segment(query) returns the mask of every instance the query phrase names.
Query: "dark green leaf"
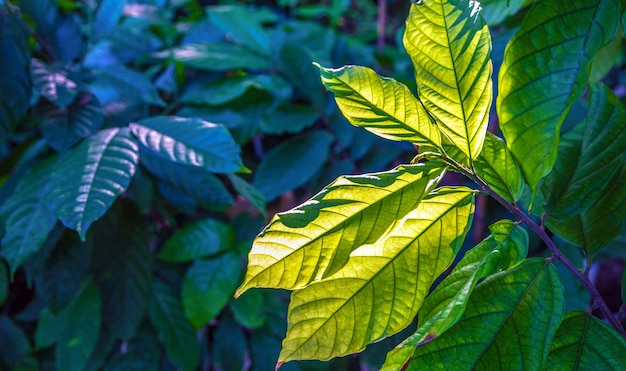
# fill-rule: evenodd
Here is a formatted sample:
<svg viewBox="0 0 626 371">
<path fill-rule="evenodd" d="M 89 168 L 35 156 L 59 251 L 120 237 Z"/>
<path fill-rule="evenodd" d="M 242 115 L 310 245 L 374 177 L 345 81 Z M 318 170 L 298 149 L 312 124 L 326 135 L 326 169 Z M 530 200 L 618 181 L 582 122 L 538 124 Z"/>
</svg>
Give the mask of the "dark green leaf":
<svg viewBox="0 0 626 371">
<path fill-rule="evenodd" d="M 3 306 L 8 296 L 9 290 L 9 272 L 6 264 L 4 259 L 0 258 L 0 308 Z"/>
<path fill-rule="evenodd" d="M 40 349 L 48 347 L 56 343 L 59 335 L 65 328 L 67 319 L 61 315 L 56 315 L 47 308 L 44 308 L 41 312 L 38 319 L 36 332 L 35 333 L 35 343 L 36 349 Z"/>
<path fill-rule="evenodd" d="M 558 273 L 555 268 L 543 259 L 533 258 L 526 260 L 516 268 L 491 276 L 477 286 L 469 300 L 466 311 L 459 322 L 442 335 L 414 348 L 414 354 L 406 370 L 441 369 L 441 368 L 460 369 L 492 370 L 495 364 L 502 369 L 516 369 L 522 365 L 525 370 L 541 370 L 546 362 L 550 345 L 557 331 L 565 310 L 563 290 Z"/>
<path fill-rule="evenodd" d="M 252 370 L 255 371 L 262 371 L 274 369 L 276 364 L 276 360 L 278 357 L 281 345 L 280 338 L 270 332 L 267 328 L 263 328 L 263 329 L 252 332 L 250 339 Z"/>
<path fill-rule="evenodd" d="M 156 328 L 160 342 L 165 346 L 167 353 L 176 366 L 186 371 L 195 369 L 198 363 L 199 353 L 199 348 L 195 331 L 193 327 L 186 318 L 181 302 L 172 290 L 165 284 L 158 280 L 155 280 L 153 289 L 154 293 L 148 312 L 153 326 Z"/>
<path fill-rule="evenodd" d="M 236 69 L 266 70 L 271 68 L 268 58 L 263 57 L 242 46 L 223 42 L 219 43 L 203 44 L 198 43 L 185 45 L 175 48 L 170 52 L 161 52 L 157 56 L 164 58 L 168 58 L 173 57 L 176 61 L 193 68 L 212 71 L 224 71 Z"/>
<path fill-rule="evenodd" d="M 214 340 L 212 349 L 213 361 L 213 365 L 218 369 L 224 371 L 236 371 L 245 370 L 245 366 L 247 349 L 247 343 L 246 336 L 241 328 L 232 318 L 228 313 L 224 313 L 220 318 L 214 334 L 215 342 Z"/>
<path fill-rule="evenodd" d="M 97 11 L 93 25 L 93 39 L 99 39 L 108 34 L 116 25 L 123 12 L 126 0 L 105 0 L 101 1 Z"/>
<path fill-rule="evenodd" d="M 43 97 L 55 104 L 58 108 L 63 109 L 74 101 L 78 92 L 78 86 L 76 82 L 71 79 L 61 66 L 57 65 L 48 65 L 44 62 L 37 59 L 32 59 L 31 68 L 31 74 L 34 86 Z"/>
<path fill-rule="evenodd" d="M 116 351 L 108 360 L 102 370 L 109 371 L 120 370 L 133 371 L 158 370 L 161 356 L 161 351 L 157 340 L 157 336 L 150 325 L 146 323 L 139 328 L 136 335 L 126 343 L 126 348 L 122 351 Z"/>
<path fill-rule="evenodd" d="M 158 253 L 157 258 L 164 261 L 175 262 L 190 262 L 202 258 L 210 256 L 229 249 L 234 245 L 235 239 L 234 233 L 231 226 L 214 219 L 207 219 L 186 224 L 183 228 L 172 235 L 165 243 L 163 247 Z"/>
<path fill-rule="evenodd" d="M 314 124 L 320 115 L 311 107 L 309 105 L 288 103 L 288 104 L 280 106 L 274 110 L 266 114 L 261 122 L 261 128 L 264 133 L 275 134 L 291 133 L 298 132 Z"/>
<path fill-rule="evenodd" d="M 0 369 L 13 370 L 35 370 L 39 369 L 37 360 L 32 353 L 31 345 L 23 331 L 8 317 L 4 315 L 0 315 L 0 350 Z"/>
<path fill-rule="evenodd" d="M 626 340 L 618 333 L 605 323 L 585 312 L 578 311 L 566 314 L 558 330 L 551 346 L 549 355 L 544 370 L 622 370 L 626 362 Z"/>
<path fill-rule="evenodd" d="M 67 228 L 76 229 L 83 240 L 92 223 L 106 212 L 113 202 L 128 186 L 137 166 L 139 158 L 138 147 L 127 129 L 114 128 L 102 131 L 91 137 L 69 152 L 61 159 L 52 178 L 52 189 L 48 198 L 51 208 Z"/>
<path fill-rule="evenodd" d="M 302 44 L 296 42 L 292 42 L 283 46 L 279 51 L 277 63 L 282 72 L 299 91 L 307 97 L 317 112 L 320 113 L 324 112 L 326 108 L 326 94 L 323 87 L 317 76 L 318 71 L 312 64 L 314 59 L 307 47 Z"/>
<path fill-rule="evenodd" d="M 479 2 L 482 8 L 481 14 L 489 26 L 493 26 L 498 25 L 508 18 L 516 14 L 524 7 L 532 3 L 532 0 L 483 0 Z"/>
<path fill-rule="evenodd" d="M 144 146 L 165 159 L 181 164 L 199 167 L 212 172 L 226 173 L 236 171 L 246 171 L 239 155 L 240 149 L 228 131 L 223 125 L 211 123 L 197 118 L 186 118 L 171 116 L 154 116 L 129 125 L 133 133 Z"/>
<path fill-rule="evenodd" d="M 285 80 L 277 75 L 268 75 L 259 75 L 231 76 L 206 84 L 191 86 L 186 90 L 181 97 L 181 101 L 199 104 L 204 104 L 216 106 L 230 102 L 242 96 L 250 89 L 255 89 L 269 92 L 280 96 L 282 91 L 284 96 L 290 93 L 291 87 Z M 223 124 L 228 125 L 228 123 Z"/>
<path fill-rule="evenodd" d="M 255 329 L 263 326 L 267 319 L 264 310 L 264 300 L 263 293 L 258 290 L 251 290 L 238 297 L 235 301 L 231 302 L 230 307 L 234 316 L 235 320 L 243 326 L 250 329 Z"/>
<path fill-rule="evenodd" d="M 328 156 L 333 137 L 328 132 L 318 131 L 296 137 L 280 144 L 267 153 L 255 171 L 253 185 L 260 193 L 264 195 L 267 201 L 272 201 L 282 194 L 295 189 L 304 184 L 322 167 Z"/>
<path fill-rule="evenodd" d="M 103 68 L 100 72 L 105 79 L 114 81 L 126 89 L 135 92 L 145 103 L 164 107 L 165 103 L 159 95 L 153 83 L 142 73 L 131 69 L 122 65 L 110 65 Z"/>
<path fill-rule="evenodd" d="M 261 214 L 265 216 L 266 212 L 266 204 L 265 197 L 254 187 L 240 177 L 234 174 L 228 174 L 228 177 L 234 189 L 238 193 L 250 202 L 253 207 L 258 210 Z"/>
<path fill-rule="evenodd" d="M 483 148 L 481 153 L 474 164 L 476 174 L 488 184 L 495 192 L 508 201 L 512 203 L 520 199 L 524 188 L 524 180 L 519 166 L 504 142 L 496 136 L 488 132 L 486 136 Z"/>
<path fill-rule="evenodd" d="M 520 164 L 527 182 L 534 194 L 539 180 L 550 172 L 556 160 L 560 129 L 572 103 L 585 91 L 588 80 L 588 66 L 593 54 L 613 38 L 618 22 L 618 1 L 597 0 L 593 1 L 575 1 L 545 0 L 535 2 L 525 17 L 521 27 L 507 45 L 503 64 L 499 74 L 497 108 L 500 124 L 509 148 Z M 568 51 L 578 51 L 575 55 Z"/>
<path fill-rule="evenodd" d="M 218 26 L 223 32 L 232 37 L 235 41 L 244 45 L 263 55 L 269 55 L 270 51 L 270 41 L 269 36 L 263 27 L 263 22 L 267 21 L 267 14 L 260 13 L 256 8 L 233 5 L 235 6 L 217 6 L 208 8 L 208 16 L 212 23 Z"/>
<path fill-rule="evenodd" d="M 182 288 L 182 301 L 185 312 L 191 323 L 197 328 L 202 327 L 218 315 L 233 295 L 241 279 L 242 263 L 235 253 L 226 253 L 215 258 L 209 259 L 196 260 L 187 271 Z"/>
</svg>

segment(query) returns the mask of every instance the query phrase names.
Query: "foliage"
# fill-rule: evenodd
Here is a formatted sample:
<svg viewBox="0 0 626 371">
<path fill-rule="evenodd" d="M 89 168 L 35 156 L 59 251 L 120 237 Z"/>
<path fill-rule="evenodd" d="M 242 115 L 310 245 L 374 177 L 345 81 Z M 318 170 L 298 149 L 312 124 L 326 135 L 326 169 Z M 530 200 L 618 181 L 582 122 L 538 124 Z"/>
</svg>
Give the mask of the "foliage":
<svg viewBox="0 0 626 371">
<path fill-rule="evenodd" d="M 466 369 L 571 369 L 589 367 L 619 370 L 626 357 L 626 332 L 593 283 L 588 269 L 620 232 L 626 211 L 624 170 L 626 107 L 606 84 L 594 81 L 592 70 L 600 52 L 622 37 L 620 15 L 625 11 L 618 1 L 579 1 L 537 0 L 526 10 L 515 33 L 510 36 L 499 66 L 495 112 L 503 138 L 487 132 L 492 100 L 492 38 L 477 0 L 422 0 L 411 5 L 402 41 L 415 69 L 416 96 L 406 84 L 357 65 L 329 68 L 317 63 L 324 86 L 333 93 L 339 109 L 350 123 L 386 139 L 411 142 L 419 151 L 412 161 L 388 171 L 340 177 L 306 202 L 286 212 L 278 213 L 253 242 L 246 276 L 236 295 L 258 286 L 292 290 L 287 316 L 288 324 L 277 366 L 293 360 L 313 359 L 326 360 L 361 351 L 367 346 L 404 330 L 417 318 L 417 330 L 386 355 L 383 370 Z M 489 194 L 518 221 L 503 219 L 491 224 L 491 235 L 463 253 L 462 247 L 475 213 L 475 199 Z M 563 270 L 591 292 L 591 306 L 607 323 L 581 311 L 568 311 Z M 586 117 L 562 131 L 568 115 L 586 90 Z M 465 176 L 474 188 L 441 184 L 448 169 Z M 529 255 L 529 230 L 547 246 L 547 257 Z M 577 246 L 584 257 L 585 270 L 579 269 L 565 253 L 566 241 Z M 525 3 L 519 0 L 512 7 L 519 10 Z"/>
</svg>

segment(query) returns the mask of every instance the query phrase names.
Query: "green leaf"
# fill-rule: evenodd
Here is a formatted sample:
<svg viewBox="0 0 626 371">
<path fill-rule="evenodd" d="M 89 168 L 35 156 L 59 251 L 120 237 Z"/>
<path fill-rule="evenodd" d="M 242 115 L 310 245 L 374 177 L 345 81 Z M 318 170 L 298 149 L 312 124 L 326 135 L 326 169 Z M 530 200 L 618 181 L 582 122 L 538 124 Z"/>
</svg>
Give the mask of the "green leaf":
<svg viewBox="0 0 626 371">
<path fill-rule="evenodd" d="M 157 330 L 159 340 L 165 347 L 167 353 L 176 366 L 184 370 L 194 370 L 198 364 L 199 354 L 199 347 L 194 329 L 185 316 L 181 302 L 172 290 L 167 285 L 156 279 L 153 286 L 154 294 L 148 311 L 152 324 Z"/>
<path fill-rule="evenodd" d="M 544 370 L 589 370 L 593 369 L 600 370 L 621 370 L 626 363 L 626 342 L 624 338 L 609 326 L 600 320 L 582 311 L 577 311 L 566 314 L 557 332 L 550 349 L 550 353 Z"/>
<path fill-rule="evenodd" d="M 516 14 L 524 7 L 532 3 L 532 0 L 481 0 L 480 4 L 482 8 L 481 14 L 488 25 L 493 26 L 498 25 L 508 18 Z"/>
<path fill-rule="evenodd" d="M 52 157 L 37 166 L 21 179 L 15 190 L 7 199 L 0 210 L 0 215 L 6 228 L 6 232 L 2 239 L 2 252 L 10 268 L 11 275 L 27 260 L 39 251 L 56 222 L 56 217 L 45 200 L 51 188 L 50 180 L 57 157 Z"/>
<path fill-rule="evenodd" d="M 62 331 L 58 334 L 57 343 L 55 350 L 56 365 L 59 370 L 82 370 L 86 364 L 90 355 L 95 348 L 99 335 L 101 324 L 101 303 L 100 294 L 97 287 L 89 281 L 70 305 L 60 315 L 64 317 L 65 325 Z"/>
<path fill-rule="evenodd" d="M 528 236 L 525 230 L 509 220 L 501 220 L 490 227 L 491 235 L 469 251 L 450 273 L 425 300 L 418 313 L 418 330 L 388 354 L 383 370 L 394 370 L 399 369 L 410 360 L 416 347 L 441 335 L 460 320 L 467 306 L 468 301 L 474 288 L 480 280 L 502 270 L 507 270 L 520 264 L 526 257 L 528 250 Z"/>
<path fill-rule="evenodd" d="M 417 207 L 402 218 L 379 239 L 371 243 L 362 245 L 352 252 L 346 265 L 332 275 L 293 292 L 289 306 L 287 335 L 283 342 L 279 363 L 300 359 L 327 359 L 363 350 L 367 344 L 380 340 L 401 330 L 411 323 L 435 279 L 449 267 L 460 248 L 471 223 L 474 191 L 460 186 L 459 188 L 442 188 L 423 199 Z"/>
<path fill-rule="evenodd" d="M 232 318 L 228 313 L 221 315 L 214 333 L 214 339 L 219 339 L 218 341 L 214 341 L 212 346 L 213 366 L 217 369 L 224 371 L 238 371 L 246 369 L 247 353 L 247 340 L 246 335 L 243 330 Z"/>
<path fill-rule="evenodd" d="M 66 227 L 76 230 L 84 241 L 89 226 L 107 211 L 119 194 L 126 190 L 135 171 L 139 158 L 138 147 L 127 129 L 114 128 L 102 131 L 91 137 L 69 152 L 60 161 L 52 178 L 52 189 L 49 195 L 48 200 L 51 208 Z"/>
<path fill-rule="evenodd" d="M 186 118 L 171 116 L 154 116 L 128 124 L 130 129 L 140 142 L 144 146 L 163 158 L 179 164 L 195 166 L 211 172 L 226 173 L 236 171 L 246 171 L 239 155 L 240 149 L 224 125 L 211 123 L 197 118 Z"/>
<path fill-rule="evenodd" d="M 594 255 L 610 243 L 613 239 L 619 235 L 623 221 L 626 216 L 626 169 L 623 162 L 617 174 L 591 208 L 581 213 L 572 215 L 567 219 L 556 219 L 549 216 L 546 219 L 546 226 L 553 232 L 562 238 L 581 247 L 588 257 Z"/>
<path fill-rule="evenodd" d="M 226 253 L 215 258 L 196 260 L 187 271 L 182 288 L 182 303 L 188 319 L 196 328 L 202 327 L 218 315 L 233 295 L 241 279 L 242 263 L 235 253 Z"/>
<path fill-rule="evenodd" d="M 205 85 L 192 85 L 182 94 L 181 101 L 198 104 L 205 104 L 215 106 L 224 104 L 240 98 L 251 89 L 265 91 L 279 95 L 283 92 L 288 95 L 292 88 L 286 80 L 275 74 L 264 74 L 262 75 L 229 76 Z"/>
<path fill-rule="evenodd" d="M 61 109 L 63 109 L 74 101 L 78 93 L 78 84 L 69 77 L 66 71 L 60 65 L 49 65 L 37 59 L 32 59 L 31 66 L 31 74 L 34 86 L 41 95 Z"/>
<path fill-rule="evenodd" d="M 221 29 L 235 41 L 244 45 L 263 55 L 270 55 L 270 38 L 263 26 L 263 22 L 267 22 L 266 15 L 258 12 L 256 8 L 240 6 L 213 6 L 206 9 L 211 22 L 216 25 Z"/>
<path fill-rule="evenodd" d="M 0 258 L 0 308 L 3 306 L 8 296 L 9 290 L 9 272 L 6 264 L 4 259 Z"/>
<path fill-rule="evenodd" d="M 264 156 L 254 174 L 253 185 L 265 198 L 268 203 L 281 195 L 305 184 L 315 173 L 321 169 L 329 154 L 330 146 L 334 139 L 327 131 L 316 131 L 295 137 L 276 146 Z"/>
<path fill-rule="evenodd" d="M 325 112 L 327 99 L 324 89 L 316 75 L 318 71 L 311 63 L 315 60 L 313 54 L 307 46 L 301 42 L 292 41 L 280 47 L 276 62 L 281 71 L 289 80 L 304 96 L 308 98 L 315 110 L 319 113 Z"/>
<path fill-rule="evenodd" d="M 96 13 L 93 25 L 93 38 L 97 40 L 108 34 L 117 24 L 123 13 L 126 0 L 102 0 Z"/>
<path fill-rule="evenodd" d="M 375 242 L 396 222 L 394 218 L 402 218 L 419 204 L 423 197 L 433 190 L 445 173 L 445 169 L 432 163 L 401 166 L 386 172 L 340 177 L 307 202 L 289 211 L 277 214 L 255 240 L 251 250 L 244 284 L 238 289 L 238 295 L 252 287 L 273 287 L 291 289 L 302 288 L 311 282 L 328 276 L 347 263 L 351 252 L 362 245 Z"/>
<path fill-rule="evenodd" d="M 5 315 L 0 315 L 0 349 L 3 349 L 0 353 L 0 368 L 8 370 L 39 370 L 37 359 L 32 353 L 31 345 L 21 328 L 16 325 L 10 318 Z"/>
<path fill-rule="evenodd" d="M 419 96 L 427 111 L 435 118 L 442 133 L 469 158 L 470 163 L 476 159 L 481 151 L 487 127 L 493 92 L 491 77 L 492 73 L 491 52 L 491 40 L 488 28 L 479 13 L 480 3 L 468 0 L 430 0 L 411 7 L 403 40 L 405 48 L 413 61 Z"/>
<path fill-rule="evenodd" d="M 319 114 L 310 105 L 289 103 L 288 104 L 280 106 L 263 116 L 263 120 L 261 122 L 261 128 L 264 133 L 273 134 L 294 133 L 299 132 L 308 127 L 314 124 L 319 117 Z"/>
<path fill-rule="evenodd" d="M 593 83 L 590 87 L 588 117 L 573 130 L 565 134 L 559 146 L 558 157 L 552 172 L 545 179 L 541 188 L 545 196 L 545 209 L 554 220 L 569 219 L 573 215 L 581 213 L 591 207 L 604 191 L 619 170 L 621 161 L 621 155 L 626 149 L 626 109 L 612 91 L 603 84 Z"/>
<path fill-rule="evenodd" d="M 503 140 L 491 133 L 487 133 L 482 152 L 474 164 L 476 174 L 482 179 L 499 195 L 508 201 L 512 203 L 520 199 L 524 189 L 524 180 L 519 165 L 506 146 Z"/>
<path fill-rule="evenodd" d="M 234 245 L 235 237 L 233 230 L 231 226 L 214 219 L 206 219 L 186 224 L 182 229 L 174 233 L 164 244 L 157 256 L 158 259 L 171 262 L 189 262 L 216 254 L 229 249 Z"/>
<path fill-rule="evenodd" d="M 128 91 L 133 92 L 142 99 L 146 103 L 162 107 L 165 107 L 166 103 L 161 98 L 155 86 L 146 75 L 138 71 L 129 68 L 121 64 L 111 64 L 101 69 L 100 73 L 102 77 L 116 84 L 128 92 Z"/>
<path fill-rule="evenodd" d="M 622 46 L 624 39 L 624 35 L 621 26 L 613 39 L 613 40 L 598 51 L 593 57 L 591 61 L 591 69 L 589 73 L 589 80 L 595 82 L 600 82 L 610 71 L 614 67 L 619 63 L 620 58 L 622 51 Z"/>
<path fill-rule="evenodd" d="M 236 321 L 246 328 L 255 329 L 264 325 L 267 320 L 264 310 L 264 298 L 262 292 L 258 290 L 251 290 L 238 297 L 235 301 L 231 302 L 230 308 Z"/>
<path fill-rule="evenodd" d="M 495 364 L 502 369 L 515 369 L 521 366 L 528 370 L 541 370 L 545 364 L 549 352 L 549 348 L 564 314 L 565 302 L 561 281 L 556 269 L 544 259 L 530 258 L 517 267 L 490 277 L 477 286 L 469 300 L 466 311 L 460 321 L 441 336 L 414 348 L 414 352 L 411 362 L 403 369 L 410 370 L 437 369 L 443 368 L 458 369 L 492 370 Z"/>
<path fill-rule="evenodd" d="M 436 147 L 440 147 L 440 134 L 437 125 L 433 124 L 422 104 L 410 91 L 407 86 L 392 79 L 381 77 L 369 68 L 357 66 L 348 66 L 337 69 L 329 69 L 317 65 L 320 69 L 322 81 L 325 87 L 335 94 L 336 101 L 341 111 L 351 124 L 362 127 L 371 132 L 384 138 L 399 141 L 408 141 L 418 144 L 428 144 Z"/>
<path fill-rule="evenodd" d="M 51 346 L 56 343 L 60 333 L 63 331 L 66 324 L 66 318 L 61 315 L 56 315 L 47 308 L 44 308 L 40 313 L 35 334 L 35 343 L 36 349 L 42 349 Z"/>
<path fill-rule="evenodd" d="M 526 15 L 521 27 L 507 45 L 503 63 L 499 73 L 499 94 L 497 100 L 497 110 L 501 129 L 511 151 L 520 164 L 527 182 L 534 194 L 539 181 L 550 172 L 556 160 L 560 127 L 567 114 L 572 103 L 585 91 L 588 80 L 588 66 L 592 56 L 612 39 L 617 26 L 618 5 L 616 1 L 599 0 L 593 1 L 577 1 L 545 0 L 535 3 Z M 569 51 L 576 51 L 575 55 Z"/>
<path fill-rule="evenodd" d="M 172 58 L 176 61 L 190 67 L 202 70 L 215 71 L 225 71 L 237 69 L 266 70 L 272 68 L 267 57 L 265 58 L 250 50 L 242 46 L 223 42 L 216 42 L 218 43 L 204 44 L 196 43 L 183 45 L 164 52 L 158 53 L 157 56 L 165 59 Z"/>
<path fill-rule="evenodd" d="M 264 217 L 266 214 L 266 201 L 264 196 L 254 187 L 240 177 L 234 174 L 228 174 L 228 177 L 234 189 L 238 193 L 250 202 L 253 207 L 256 208 Z"/>
<path fill-rule="evenodd" d="M 139 328 L 135 336 L 126 343 L 126 347 L 117 352 L 112 355 L 109 355 L 108 360 L 103 369 L 104 371 L 123 370 L 155 370 L 159 369 L 159 364 L 161 356 L 161 352 L 157 338 L 157 336 L 151 327 L 146 323 Z"/>
</svg>

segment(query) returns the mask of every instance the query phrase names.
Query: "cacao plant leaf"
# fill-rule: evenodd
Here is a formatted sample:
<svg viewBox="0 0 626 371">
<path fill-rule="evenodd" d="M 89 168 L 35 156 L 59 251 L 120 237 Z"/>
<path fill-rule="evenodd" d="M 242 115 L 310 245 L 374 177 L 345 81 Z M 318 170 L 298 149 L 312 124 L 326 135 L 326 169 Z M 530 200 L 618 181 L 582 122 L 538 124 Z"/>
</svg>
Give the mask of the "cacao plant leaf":
<svg viewBox="0 0 626 371">
<path fill-rule="evenodd" d="M 158 253 L 157 258 L 164 261 L 175 262 L 190 262 L 202 258 L 217 254 L 231 248 L 235 242 L 235 235 L 231 226 L 213 219 L 206 219 L 187 224 L 166 240 L 162 248 Z"/>
<path fill-rule="evenodd" d="M 117 24 L 124 11 L 124 7 L 126 4 L 126 0 L 103 0 L 100 4 L 96 13 L 93 25 L 93 38 L 97 40 L 109 34 Z"/>
<path fill-rule="evenodd" d="M 524 188 L 524 179 L 520 167 L 502 139 L 488 132 L 485 138 L 483 149 L 480 155 L 474 164 L 476 174 L 490 186 L 495 192 L 506 200 L 512 203 L 519 200 L 522 195 Z"/>
<path fill-rule="evenodd" d="M 253 207 L 259 211 L 262 215 L 266 216 L 266 202 L 265 198 L 257 189 L 240 177 L 232 173 L 227 175 L 236 192 L 249 201 Z"/>
<path fill-rule="evenodd" d="M 18 326 L 7 316 L 0 314 L 0 346 L 3 350 L 0 354 L 0 368 L 8 370 L 37 370 L 39 367 L 37 359 L 33 353 L 31 345 L 24 331 Z"/>
<path fill-rule="evenodd" d="M 468 0 L 427 0 L 411 6 L 403 39 L 404 45 L 413 62 L 419 97 L 428 112 L 434 117 L 441 132 L 457 147 L 461 150 L 471 163 L 476 159 L 481 151 L 487 127 L 489 114 L 493 96 L 491 52 L 491 39 L 487 25 L 480 15 L 480 3 Z"/>
<path fill-rule="evenodd" d="M 73 102 L 78 93 L 78 84 L 70 78 L 65 70 L 57 65 L 49 65 L 37 59 L 32 59 L 31 66 L 31 74 L 34 86 L 43 97 L 55 104 L 58 108 L 63 109 Z"/>
<path fill-rule="evenodd" d="M 164 59 L 171 58 L 187 66 L 202 70 L 215 71 L 225 71 L 237 69 L 267 70 L 272 68 L 268 58 L 260 56 L 256 53 L 243 46 L 224 42 L 217 42 L 213 43 L 192 43 L 173 48 L 171 51 L 157 53 L 156 56 Z"/>
</svg>

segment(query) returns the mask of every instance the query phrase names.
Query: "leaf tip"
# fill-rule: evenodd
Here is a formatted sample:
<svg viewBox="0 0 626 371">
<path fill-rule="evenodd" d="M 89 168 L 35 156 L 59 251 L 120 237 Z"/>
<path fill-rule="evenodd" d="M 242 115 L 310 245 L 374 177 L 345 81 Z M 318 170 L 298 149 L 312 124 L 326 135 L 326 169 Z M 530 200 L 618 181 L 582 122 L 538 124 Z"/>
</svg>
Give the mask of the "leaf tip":
<svg viewBox="0 0 626 371">
<path fill-rule="evenodd" d="M 282 361 L 281 361 L 277 362 L 277 363 L 274 370 L 276 371 L 286 362 Z"/>
</svg>

